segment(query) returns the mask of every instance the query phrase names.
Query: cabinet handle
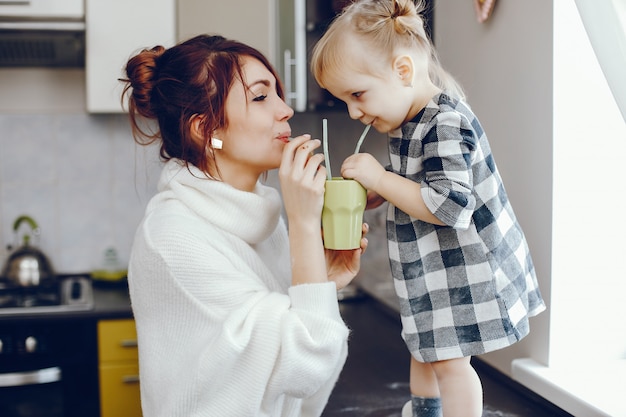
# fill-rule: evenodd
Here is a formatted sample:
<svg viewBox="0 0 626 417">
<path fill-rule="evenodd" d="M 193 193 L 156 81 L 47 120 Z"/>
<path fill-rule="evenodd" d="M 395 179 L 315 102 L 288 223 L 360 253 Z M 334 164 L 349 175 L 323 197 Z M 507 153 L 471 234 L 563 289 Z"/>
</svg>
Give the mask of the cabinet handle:
<svg viewBox="0 0 626 417">
<path fill-rule="evenodd" d="M 139 376 L 137 375 L 127 375 L 122 377 L 122 380 L 124 384 L 135 384 L 139 383 Z"/>
<path fill-rule="evenodd" d="M 15 5 L 20 6 L 24 5 L 29 6 L 31 2 L 28 0 L 0 0 L 0 6 L 6 5 L 9 6 Z"/>
<path fill-rule="evenodd" d="M 292 51 L 287 49 L 283 52 L 284 56 L 284 83 L 286 91 L 285 97 L 288 101 L 289 105 L 292 105 L 296 111 L 306 111 L 307 103 L 307 73 L 308 69 L 306 55 L 307 57 L 306 42 L 306 7 L 305 0 L 294 0 L 294 37 L 295 49 L 293 58 Z M 295 87 L 292 82 L 292 69 L 295 75 Z"/>
<path fill-rule="evenodd" d="M 295 50 L 295 109 L 298 111 L 306 111 L 307 103 L 307 76 L 308 70 L 307 59 L 306 36 L 306 0 L 294 0 L 294 20 L 295 32 L 294 36 Z"/>
<path fill-rule="evenodd" d="M 133 348 L 138 346 L 137 340 L 135 339 L 124 339 L 120 341 L 120 346 L 124 348 Z"/>
<path fill-rule="evenodd" d="M 5 30 L 42 30 L 65 31 L 76 31 L 80 32 L 85 31 L 85 23 L 77 21 L 23 21 L 0 21 L 0 29 Z M 0 3 L 0 9 L 5 5 L 10 5 L 7 3 Z"/>
<path fill-rule="evenodd" d="M 34 371 L 10 373 L 6 374 L 0 374 L 0 387 L 14 387 L 35 384 L 43 384 L 61 381 L 61 369 L 58 367 L 53 367 L 51 368 L 47 368 Z"/>
<path fill-rule="evenodd" d="M 297 96 L 297 92 L 293 90 L 292 81 L 292 69 L 295 65 L 295 61 L 292 57 L 291 50 L 286 48 L 283 53 L 284 58 L 283 60 L 284 66 L 283 70 L 284 76 L 285 94 L 285 98 L 290 106 L 293 106 L 292 102 Z"/>
</svg>

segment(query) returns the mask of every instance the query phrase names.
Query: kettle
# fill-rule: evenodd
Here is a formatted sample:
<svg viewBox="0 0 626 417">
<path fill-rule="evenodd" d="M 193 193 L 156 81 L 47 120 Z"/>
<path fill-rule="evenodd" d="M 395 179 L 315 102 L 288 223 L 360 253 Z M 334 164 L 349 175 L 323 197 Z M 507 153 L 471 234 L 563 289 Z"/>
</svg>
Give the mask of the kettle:
<svg viewBox="0 0 626 417">
<path fill-rule="evenodd" d="M 44 253 L 30 244 L 30 234 L 23 235 L 23 245 L 17 248 L 9 257 L 2 271 L 0 278 L 0 288 L 3 284 L 9 287 L 27 287 L 48 286 L 56 283 L 56 275 L 53 270 L 51 263 Z M 39 228 L 37 224 L 31 217 L 23 215 L 17 218 L 12 226 L 17 238 L 17 233 L 20 226 L 23 222 L 27 223 L 31 228 L 31 232 L 34 236 L 39 234 Z"/>
</svg>

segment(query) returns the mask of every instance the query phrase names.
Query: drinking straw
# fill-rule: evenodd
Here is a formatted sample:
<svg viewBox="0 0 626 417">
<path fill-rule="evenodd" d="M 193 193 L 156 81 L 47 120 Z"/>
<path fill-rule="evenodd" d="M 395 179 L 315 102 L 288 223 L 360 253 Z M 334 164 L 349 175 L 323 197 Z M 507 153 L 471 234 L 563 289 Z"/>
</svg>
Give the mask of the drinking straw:
<svg viewBox="0 0 626 417">
<path fill-rule="evenodd" d="M 367 133 L 371 126 L 371 124 L 366 125 L 366 126 L 357 143 L 356 148 L 354 154 L 359 153 L 360 148 L 364 140 Z"/>
<path fill-rule="evenodd" d="M 327 172 L 327 179 L 332 181 L 332 177 L 330 163 L 328 148 L 328 138 L 327 123 L 327 119 L 323 119 L 323 149 L 325 160 L 325 164 Z"/>
</svg>

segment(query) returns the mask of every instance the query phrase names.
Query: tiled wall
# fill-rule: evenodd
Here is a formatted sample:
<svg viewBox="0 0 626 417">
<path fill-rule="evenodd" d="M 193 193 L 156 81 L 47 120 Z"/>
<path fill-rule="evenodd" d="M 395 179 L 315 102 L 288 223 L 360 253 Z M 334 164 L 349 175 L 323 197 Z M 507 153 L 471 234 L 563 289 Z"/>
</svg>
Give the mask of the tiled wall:
<svg viewBox="0 0 626 417">
<path fill-rule="evenodd" d="M 155 150 L 136 146 L 131 136 L 127 117 L 123 115 L 93 115 L 76 114 L 0 114 L 0 231 L 3 263 L 7 255 L 6 246 L 17 244 L 12 223 L 21 214 L 31 215 L 40 226 L 41 234 L 34 242 L 51 260 L 55 269 L 62 273 L 90 271 L 100 266 L 103 253 L 107 247 L 116 247 L 123 262 L 127 262 L 134 230 L 142 215 L 145 204 L 153 193 L 160 169 Z M 20 236 L 31 230 L 24 224 L 19 228 Z"/>
<path fill-rule="evenodd" d="M 132 140 L 127 115 L 91 115 L 78 112 L 59 114 L 0 114 L 0 257 L 3 265 L 8 253 L 5 246 L 17 244 L 13 230 L 13 222 L 19 215 L 28 214 L 40 224 L 41 236 L 34 242 L 51 260 L 56 270 L 61 273 L 84 272 L 100 267 L 105 248 L 116 247 L 122 262 L 127 263 L 135 229 L 143 214 L 144 208 L 154 191 L 160 170 L 156 147 L 138 147 Z M 363 129 L 359 122 L 350 120 L 345 114 L 332 113 L 327 115 L 313 114 L 297 114 L 291 122 L 293 134 L 310 133 L 315 137 L 321 138 L 323 116 L 329 119 L 329 142 L 332 146 L 331 167 L 337 175 L 342 161 L 353 149 Z M 374 153 L 386 161 L 386 144 L 383 136 L 371 129 L 361 151 Z M 273 185 L 277 184 L 276 175 L 270 175 L 268 181 Z M 19 230 L 22 235 L 30 230 L 24 223 Z"/>
</svg>

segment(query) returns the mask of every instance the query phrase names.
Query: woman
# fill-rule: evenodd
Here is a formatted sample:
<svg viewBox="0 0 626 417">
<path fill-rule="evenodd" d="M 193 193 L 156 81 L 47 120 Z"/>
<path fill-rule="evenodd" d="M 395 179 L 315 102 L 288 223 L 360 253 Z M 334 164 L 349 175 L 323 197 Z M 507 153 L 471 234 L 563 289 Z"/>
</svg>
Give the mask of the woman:
<svg viewBox="0 0 626 417">
<path fill-rule="evenodd" d="M 289 123 L 294 111 L 284 103 L 282 87 L 273 68 L 262 54 L 247 45 L 218 36 L 201 35 L 168 49 L 159 46 L 141 52 L 127 61 L 124 97 L 128 96 L 130 118 L 136 140 L 143 144 L 161 140 L 161 155 L 166 161 L 156 195 L 150 202 L 136 234 L 129 266 L 129 287 L 138 333 L 142 405 L 144 417 L 161 416 L 320 416 L 346 359 L 348 330 L 339 313 L 336 291 L 347 285 L 357 273 L 368 240 L 363 237 L 360 250 L 324 252 L 320 229 L 320 222 L 326 173 L 321 154 L 310 155 L 321 143 L 305 135 L 292 139 Z M 278 191 L 258 181 L 268 170 L 279 168 L 279 176 L 290 232 L 281 219 L 281 203 Z M 156 133 L 150 132 L 141 118 L 158 122 Z"/>
</svg>

